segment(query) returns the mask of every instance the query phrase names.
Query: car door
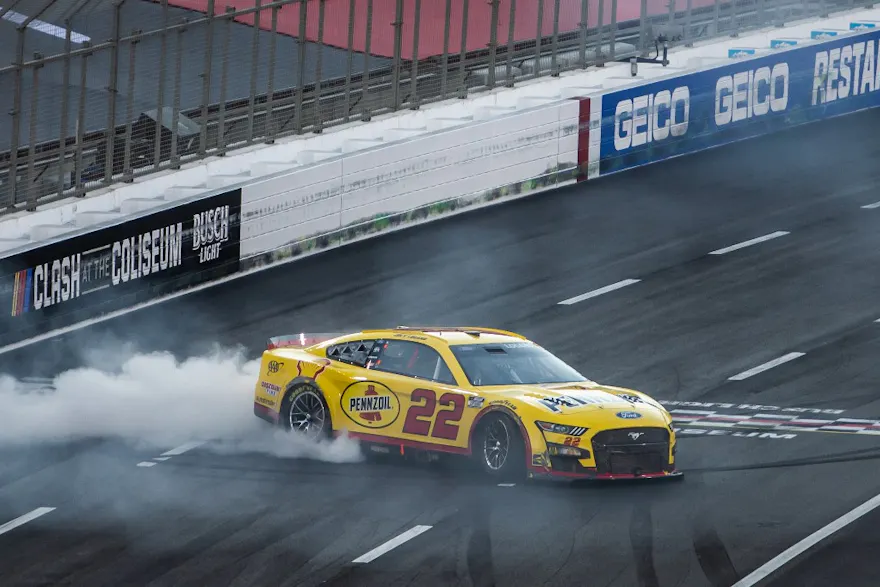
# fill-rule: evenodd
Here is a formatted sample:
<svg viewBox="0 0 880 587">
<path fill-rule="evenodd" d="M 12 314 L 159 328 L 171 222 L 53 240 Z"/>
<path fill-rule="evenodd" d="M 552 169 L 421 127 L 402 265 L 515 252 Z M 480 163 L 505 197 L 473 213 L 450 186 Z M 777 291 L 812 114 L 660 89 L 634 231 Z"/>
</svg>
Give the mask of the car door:
<svg viewBox="0 0 880 587">
<path fill-rule="evenodd" d="M 382 379 L 393 392 L 400 406 L 399 419 L 388 429 L 394 436 L 417 443 L 427 443 L 459 448 L 467 448 L 469 428 L 462 420 L 467 406 L 467 397 L 458 387 L 454 377 L 443 357 L 433 348 L 425 344 L 407 340 L 381 340 L 375 355 L 368 363 L 368 368 L 382 373 Z"/>
</svg>

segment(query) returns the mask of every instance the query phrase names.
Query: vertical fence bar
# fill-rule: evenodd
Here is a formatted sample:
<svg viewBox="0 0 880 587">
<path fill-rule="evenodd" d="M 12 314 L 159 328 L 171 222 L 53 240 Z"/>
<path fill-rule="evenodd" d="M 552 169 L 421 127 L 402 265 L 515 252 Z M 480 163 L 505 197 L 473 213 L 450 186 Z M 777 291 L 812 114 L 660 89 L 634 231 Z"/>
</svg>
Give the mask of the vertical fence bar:
<svg viewBox="0 0 880 587">
<path fill-rule="evenodd" d="M 558 65 L 558 60 L 557 56 L 558 50 L 559 23 L 561 6 L 560 5 L 560 0 L 555 0 L 554 9 L 554 16 L 553 31 L 551 55 L 551 75 L 558 76 L 560 72 Z"/>
<path fill-rule="evenodd" d="M 581 0 L 581 8 L 579 28 L 579 61 L 580 67 L 584 69 L 587 67 L 586 58 L 586 51 L 588 30 L 589 10 L 589 0 Z"/>
<path fill-rule="evenodd" d="M 113 14 L 112 35 L 110 50 L 110 69 L 107 90 L 108 110 L 106 130 L 106 145 L 103 183 L 108 184 L 112 183 L 115 159 L 115 145 L 116 109 L 118 93 L 118 75 L 121 9 L 124 0 L 113 3 Z"/>
<path fill-rule="evenodd" d="M 449 54 L 451 19 L 451 0 L 446 0 L 445 8 L 444 35 L 443 49 L 441 59 L 440 83 L 441 97 L 444 98 L 447 96 L 449 60 Z"/>
<path fill-rule="evenodd" d="M 137 46 L 140 40 L 138 37 L 142 31 L 138 30 L 133 30 L 129 51 L 129 74 L 127 96 L 126 127 L 125 130 L 123 164 L 123 181 L 128 182 L 133 181 L 133 174 L 131 162 L 132 134 L 132 129 L 134 113 L 133 109 L 134 105 L 136 70 L 136 54 Z"/>
<path fill-rule="evenodd" d="M 80 89 L 76 128 L 75 156 L 74 173 L 74 193 L 76 197 L 80 197 L 84 196 L 83 185 L 83 150 L 86 102 L 88 59 L 92 54 L 91 50 L 81 54 L 80 79 Z M 83 43 L 84 48 L 90 47 L 90 42 Z"/>
<path fill-rule="evenodd" d="M 69 120 L 69 104 L 71 63 L 72 41 L 72 26 L 70 20 L 65 20 L 65 46 L 64 59 L 62 64 L 63 70 L 62 77 L 61 100 L 61 128 L 59 134 L 59 177 L 56 195 L 60 198 L 62 197 L 65 189 L 65 165 Z"/>
<path fill-rule="evenodd" d="M 729 19 L 731 30 L 730 37 L 739 37 L 738 22 L 738 14 L 735 0 L 730 3 L 730 15 Z"/>
<path fill-rule="evenodd" d="M 160 42 L 159 79 L 157 94 L 157 114 L 155 122 L 155 127 L 153 165 L 154 169 L 159 169 L 162 159 L 161 153 L 163 130 L 163 117 L 165 100 L 166 82 L 168 31 L 167 32 L 169 21 L 168 0 L 161 0 L 162 4 L 162 30 Z"/>
<path fill-rule="evenodd" d="M 693 47 L 693 31 L 692 18 L 693 0 L 687 0 L 684 33 L 683 35 L 686 47 Z"/>
<path fill-rule="evenodd" d="M 271 28 L 269 52 L 269 67 L 267 83 L 267 99 L 265 118 L 265 144 L 273 144 L 275 141 L 275 127 L 273 115 L 274 95 L 274 83 L 276 64 L 277 27 L 279 6 L 273 6 L 271 10 Z"/>
<path fill-rule="evenodd" d="M 765 0 L 758 0 L 757 5 L 757 26 L 761 27 L 765 24 L 766 20 L 766 12 Z M 822 8 L 822 12 L 824 16 L 826 14 L 825 7 L 825 0 L 821 0 Z"/>
<path fill-rule="evenodd" d="M 225 157 L 226 151 L 226 132 L 225 128 L 227 92 L 229 67 L 229 55 L 232 31 L 232 13 L 236 10 L 230 6 L 226 6 L 224 26 L 225 31 L 222 50 L 222 60 L 221 77 L 217 132 L 217 142 L 218 154 Z"/>
<path fill-rule="evenodd" d="M 420 101 L 418 93 L 419 57 L 420 26 L 421 20 L 421 0 L 416 0 L 415 5 L 413 44 L 410 78 L 410 108 L 414 109 L 418 109 L 420 105 Z"/>
<path fill-rule="evenodd" d="M 349 14 L 347 43 L 346 66 L 346 74 L 345 83 L 343 91 L 344 98 L 343 115 L 343 121 L 346 122 L 350 121 L 352 90 L 352 75 L 354 48 L 354 34 L 356 13 L 355 12 L 355 0 L 349 0 Z"/>
<path fill-rule="evenodd" d="M 488 88 L 494 88 L 496 83 L 496 77 L 497 41 L 497 36 L 499 21 L 499 8 L 500 0 L 489 0 L 490 10 L 490 20 L 489 41 L 488 45 L 489 53 L 488 60 L 487 83 Z"/>
<path fill-rule="evenodd" d="M 254 120 L 255 106 L 257 94 L 257 70 L 259 62 L 260 34 L 260 20 L 262 12 L 261 0 L 255 0 L 255 7 L 252 40 L 252 49 L 251 72 L 248 107 L 247 124 L 247 144 L 253 143 L 254 138 Z"/>
<path fill-rule="evenodd" d="M 44 57 L 41 53 L 34 53 L 33 57 L 32 72 L 32 90 L 29 129 L 28 154 L 26 168 L 26 180 L 25 185 L 26 209 L 30 211 L 36 210 L 36 205 L 39 195 L 34 188 L 34 177 L 33 179 L 35 151 L 37 140 L 37 126 L 39 94 L 39 71 L 44 65 L 43 61 Z"/>
<path fill-rule="evenodd" d="M 610 54 L 612 61 L 616 55 L 616 44 L 617 28 L 618 0 L 612 0 L 611 20 L 610 39 Z"/>
<path fill-rule="evenodd" d="M 199 156 L 204 157 L 207 150 L 207 128 L 208 112 L 210 100 L 213 48 L 215 13 L 215 0 L 207 0 L 207 26 L 204 50 L 202 78 L 202 94 L 201 119 L 199 145 Z"/>
<path fill-rule="evenodd" d="M 714 21 L 713 26 L 712 35 L 716 35 L 720 34 L 720 4 L 722 0 L 715 0 L 714 5 L 714 12 L 713 19 Z"/>
<path fill-rule="evenodd" d="M 648 7 L 647 0 L 641 0 L 640 13 L 640 24 L 639 45 L 638 49 L 640 54 L 644 56 L 649 47 L 648 36 Z M 668 0 L 670 4 L 670 13 L 672 12 L 674 5 L 674 0 Z M 669 24 L 671 24 L 671 17 L 669 20 Z"/>
<path fill-rule="evenodd" d="M 299 33 L 297 39 L 298 58 L 297 61 L 297 82 L 296 89 L 294 119 L 294 130 L 296 134 L 301 134 L 303 127 L 303 98 L 305 79 L 306 43 L 307 5 L 307 0 L 299 0 L 300 4 L 299 9 Z"/>
<path fill-rule="evenodd" d="M 467 97 L 468 90 L 466 82 L 466 77 L 467 45 L 468 22 L 469 16 L 469 0 L 463 0 L 463 6 L 460 49 L 458 73 L 459 75 L 458 98 L 463 99 Z"/>
<path fill-rule="evenodd" d="M 604 33 L 603 29 L 604 23 L 604 9 L 606 0 L 598 0 L 597 29 L 597 37 L 596 52 L 597 64 L 600 66 L 604 66 L 605 61 L 603 44 L 604 38 Z"/>
<path fill-rule="evenodd" d="M 322 132 L 323 126 L 323 115 L 321 102 L 322 96 L 322 81 L 323 77 L 322 64 L 324 41 L 325 11 L 326 0 L 319 0 L 319 23 L 317 45 L 317 52 L 315 69 L 314 116 L 315 124 L 313 132 L 318 133 Z"/>
<path fill-rule="evenodd" d="M 398 110 L 400 103 L 400 80 L 402 34 L 403 20 L 403 0 L 396 0 L 395 5 L 395 16 L 392 25 L 394 31 L 392 65 L 392 110 Z"/>
<path fill-rule="evenodd" d="M 537 7 L 538 8 L 535 35 L 534 63 L 533 77 L 536 78 L 540 76 L 541 70 L 542 42 L 543 22 L 544 4 L 544 0 L 538 0 Z"/>
<path fill-rule="evenodd" d="M 361 101 L 363 105 L 361 118 L 362 122 L 371 120 L 371 108 L 369 102 L 370 64 L 371 47 L 372 41 L 373 0 L 368 0 L 367 5 L 367 16 L 365 36 L 365 45 L 362 76 L 362 82 Z"/>
<path fill-rule="evenodd" d="M 188 27 L 184 25 L 188 22 L 188 19 L 183 19 L 184 26 L 178 29 L 176 37 L 176 49 L 175 80 L 172 113 L 170 155 L 170 165 L 172 169 L 179 169 L 180 165 L 180 159 L 178 151 L 178 135 L 181 95 L 181 84 L 183 49 L 183 37 Z"/>
<path fill-rule="evenodd" d="M 513 72 L 513 60 L 515 52 L 515 31 L 516 9 L 516 0 L 510 0 L 510 7 L 508 29 L 507 49 L 506 70 L 506 87 L 513 87 L 515 82 L 515 76 Z"/>
<path fill-rule="evenodd" d="M 12 207 L 16 204 L 17 194 L 18 174 L 17 170 L 18 164 L 18 152 L 20 144 L 20 125 L 22 105 L 24 54 L 26 27 L 19 26 L 17 30 L 17 45 L 15 66 L 13 108 L 11 113 L 12 121 L 9 172 L 9 199 L 7 206 Z"/>
</svg>

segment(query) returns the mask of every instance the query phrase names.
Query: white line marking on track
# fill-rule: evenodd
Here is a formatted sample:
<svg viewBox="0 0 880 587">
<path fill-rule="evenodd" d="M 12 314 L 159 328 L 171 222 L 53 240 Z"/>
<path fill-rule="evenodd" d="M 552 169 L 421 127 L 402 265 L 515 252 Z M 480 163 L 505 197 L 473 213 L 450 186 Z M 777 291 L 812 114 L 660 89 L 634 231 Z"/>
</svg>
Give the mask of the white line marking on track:
<svg viewBox="0 0 880 587">
<path fill-rule="evenodd" d="M 203 441 L 192 441 L 170 450 L 163 453 L 160 456 L 164 457 L 177 456 L 189 451 L 202 445 L 206 443 Z"/>
<path fill-rule="evenodd" d="M 721 255 L 757 244 L 790 234 L 789 232 L 783 231 L 778 231 L 772 233 L 733 245 L 710 252 L 711 255 Z"/>
<path fill-rule="evenodd" d="M 873 209 L 880 208 L 880 202 L 876 202 L 871 204 L 861 206 L 861 208 L 866 209 Z"/>
<path fill-rule="evenodd" d="M 517 484 L 513 483 L 499 483 L 498 486 L 501 487 L 513 487 Z"/>
<path fill-rule="evenodd" d="M 792 352 L 773 360 L 733 376 L 728 379 L 730 380 L 737 381 L 746 379 L 760 373 L 803 356 L 805 355 L 805 353 L 797 352 Z"/>
<path fill-rule="evenodd" d="M 137 464 L 138 467 L 152 467 L 159 463 L 154 462 L 144 461 Z"/>
<path fill-rule="evenodd" d="M 878 495 L 825 526 L 789 548 L 737 582 L 731 587 L 752 587 L 771 574 L 824 539 L 828 537 L 877 508 L 880 504 L 880 495 Z"/>
<path fill-rule="evenodd" d="M 0 525 L 0 535 L 4 534 L 14 529 L 57 509 L 53 507 L 41 507 L 2 525 Z"/>
<path fill-rule="evenodd" d="M 153 460 L 156 461 L 163 462 L 168 460 L 172 457 L 154 457 Z"/>
<path fill-rule="evenodd" d="M 66 29 L 48 22 L 34 18 L 27 27 L 60 39 L 66 39 Z M 24 14 L 10 10 L 3 15 L 3 19 L 14 23 L 20 25 L 27 21 L 30 17 Z M 71 31 L 71 42 L 81 44 L 92 39 L 87 36 L 77 32 Z"/>
<path fill-rule="evenodd" d="M 570 305 L 619 289 L 640 282 L 638 279 L 627 279 L 580 295 L 559 302 L 558 305 Z"/>
<path fill-rule="evenodd" d="M 432 528 L 432 526 L 421 525 L 417 525 L 383 544 L 352 561 L 354 563 L 368 563 L 374 560 L 380 556 L 423 533 Z"/>
</svg>

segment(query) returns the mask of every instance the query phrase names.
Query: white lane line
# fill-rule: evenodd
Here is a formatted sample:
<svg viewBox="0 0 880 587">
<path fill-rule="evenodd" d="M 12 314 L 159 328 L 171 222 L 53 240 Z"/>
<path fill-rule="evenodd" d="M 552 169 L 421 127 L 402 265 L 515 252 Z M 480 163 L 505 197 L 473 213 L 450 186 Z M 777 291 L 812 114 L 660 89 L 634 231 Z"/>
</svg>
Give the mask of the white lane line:
<svg viewBox="0 0 880 587">
<path fill-rule="evenodd" d="M 172 457 L 154 457 L 153 460 L 156 461 L 163 462 L 168 460 Z"/>
<path fill-rule="evenodd" d="M 66 39 L 66 29 L 54 24 L 37 19 L 33 19 L 27 27 L 57 38 Z M 3 19 L 19 25 L 23 24 L 29 17 L 24 14 L 10 10 L 3 15 Z M 77 32 L 71 31 L 71 42 L 81 44 L 92 39 L 89 37 Z"/>
<path fill-rule="evenodd" d="M 795 359 L 796 359 L 805 355 L 805 353 L 797 352 L 792 352 L 773 360 L 733 376 L 729 378 L 729 380 L 736 381 L 743 380 Z"/>
<path fill-rule="evenodd" d="M 871 204 L 861 206 L 861 208 L 866 209 L 873 209 L 880 208 L 880 202 L 876 202 Z"/>
<path fill-rule="evenodd" d="M 180 446 L 165 452 L 159 456 L 167 457 L 180 455 L 193 449 L 205 444 L 205 441 L 194 441 L 192 442 L 186 443 Z"/>
<path fill-rule="evenodd" d="M 746 241 L 710 252 L 711 255 L 722 255 L 737 250 L 757 244 L 790 234 L 789 232 L 783 231 L 778 231 Z"/>
<path fill-rule="evenodd" d="M 640 282 L 638 279 L 627 279 L 580 295 L 559 302 L 558 305 L 570 305 L 619 289 Z"/>
<path fill-rule="evenodd" d="M 513 483 L 499 483 L 498 486 L 501 487 L 513 487 L 517 484 Z"/>
<path fill-rule="evenodd" d="M 423 533 L 432 528 L 432 526 L 421 525 L 417 525 L 383 544 L 352 561 L 354 563 L 368 563 L 374 560 L 380 556 Z"/>
<path fill-rule="evenodd" d="M 154 462 L 144 461 L 137 464 L 138 467 L 152 467 L 159 463 Z"/>
<path fill-rule="evenodd" d="M 789 562 L 826 538 L 867 514 L 880 506 L 880 494 L 840 517 L 789 548 L 737 582 L 731 587 L 752 587 Z"/>
<path fill-rule="evenodd" d="M 14 529 L 57 509 L 53 507 L 41 507 L 2 525 L 0 525 L 0 535 L 4 534 Z"/>
</svg>

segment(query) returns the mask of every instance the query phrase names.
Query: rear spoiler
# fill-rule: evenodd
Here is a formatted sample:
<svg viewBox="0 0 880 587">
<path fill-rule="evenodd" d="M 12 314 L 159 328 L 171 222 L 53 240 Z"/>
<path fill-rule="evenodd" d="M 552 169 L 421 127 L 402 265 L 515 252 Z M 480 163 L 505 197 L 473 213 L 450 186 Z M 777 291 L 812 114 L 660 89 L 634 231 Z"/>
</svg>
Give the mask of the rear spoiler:
<svg viewBox="0 0 880 587">
<path fill-rule="evenodd" d="M 342 333 L 298 333 L 300 334 L 281 335 L 268 338 L 267 350 L 282 348 L 305 348 L 342 336 Z"/>
</svg>

